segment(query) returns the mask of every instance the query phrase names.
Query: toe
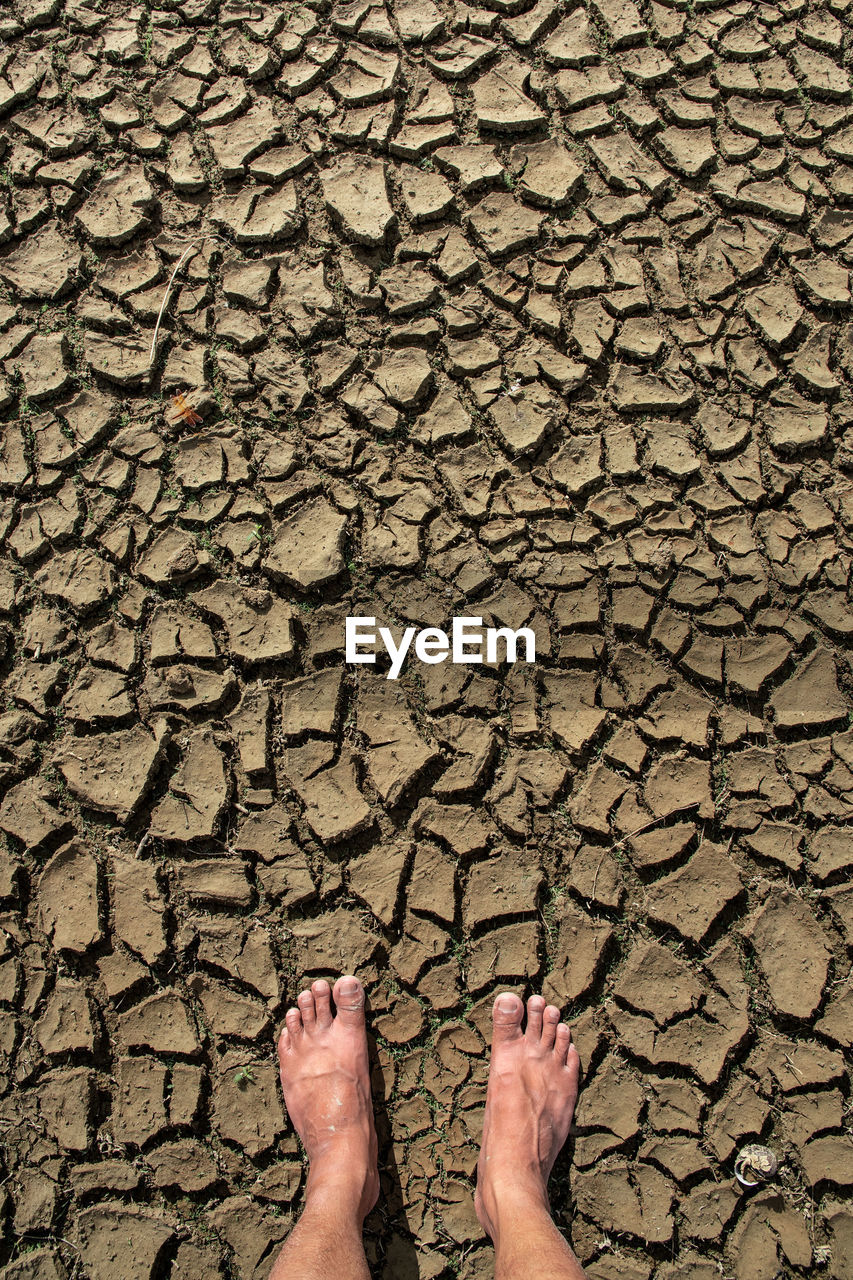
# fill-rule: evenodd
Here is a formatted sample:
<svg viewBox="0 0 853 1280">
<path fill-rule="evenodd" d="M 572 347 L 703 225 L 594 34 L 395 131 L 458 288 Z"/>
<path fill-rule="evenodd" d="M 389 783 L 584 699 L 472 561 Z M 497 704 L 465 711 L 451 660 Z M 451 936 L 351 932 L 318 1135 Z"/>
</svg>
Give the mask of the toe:
<svg viewBox="0 0 853 1280">
<path fill-rule="evenodd" d="M 290 1033 L 286 1025 L 282 1029 L 279 1036 L 277 1044 L 277 1050 L 279 1059 L 292 1050 L 292 1042 Z"/>
<path fill-rule="evenodd" d="M 312 990 L 305 990 L 298 995 L 297 1002 L 301 1014 L 304 1030 L 310 1032 L 316 1027 L 316 1010 L 314 996 Z"/>
<path fill-rule="evenodd" d="M 560 1023 L 556 1029 L 555 1053 L 558 1059 L 561 1063 L 566 1064 L 570 1048 L 572 1048 L 571 1041 L 571 1032 L 566 1024 Z"/>
<path fill-rule="evenodd" d="M 545 1009 L 543 1015 L 542 1046 L 549 1050 L 553 1048 L 555 1043 L 557 1028 L 560 1021 L 560 1011 L 556 1006 L 548 1005 Z"/>
<path fill-rule="evenodd" d="M 540 995 L 532 995 L 527 1002 L 527 1014 L 526 1037 L 531 1043 L 538 1044 L 542 1034 L 543 1012 L 546 1006 L 546 1000 Z"/>
<path fill-rule="evenodd" d="M 524 1005 L 518 996 L 510 992 L 503 992 L 496 997 L 493 1008 L 493 1045 L 509 1042 L 519 1038 L 521 1034 L 521 1022 L 524 1011 Z"/>
<path fill-rule="evenodd" d="M 301 1014 L 298 1008 L 291 1007 L 285 1014 L 285 1029 L 282 1033 L 282 1037 L 279 1043 L 280 1052 L 286 1031 L 287 1039 L 286 1049 L 294 1049 L 299 1045 L 303 1032 L 303 1027 Z"/>
<path fill-rule="evenodd" d="M 352 975 L 344 975 L 336 981 L 333 992 L 337 1018 L 343 1026 L 358 1028 L 363 1027 L 365 1023 L 365 991 L 360 981 Z"/>
<path fill-rule="evenodd" d="M 324 979 L 318 979 L 312 983 L 312 992 L 314 997 L 317 1025 L 321 1030 L 331 1026 L 332 1021 L 331 1002 L 331 989 L 328 982 Z"/>
<path fill-rule="evenodd" d="M 576 1047 L 570 1042 L 567 1053 L 567 1059 L 566 1063 L 568 1070 L 572 1073 L 576 1088 L 580 1072 L 580 1059 Z"/>
</svg>

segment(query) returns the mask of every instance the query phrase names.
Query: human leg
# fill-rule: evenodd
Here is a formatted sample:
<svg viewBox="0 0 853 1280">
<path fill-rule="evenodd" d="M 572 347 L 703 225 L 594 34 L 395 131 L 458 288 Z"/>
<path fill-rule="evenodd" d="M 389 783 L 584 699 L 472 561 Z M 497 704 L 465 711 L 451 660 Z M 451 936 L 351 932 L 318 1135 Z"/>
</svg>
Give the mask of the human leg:
<svg viewBox="0 0 853 1280">
<path fill-rule="evenodd" d="M 493 1041 L 475 1205 L 479 1221 L 495 1244 L 496 1280 L 584 1280 L 585 1273 L 552 1219 L 546 1184 L 557 1156 L 568 1135 L 578 1091 L 579 1061 L 568 1027 L 560 1022 L 560 1011 L 537 995 L 528 1000 L 526 1029 L 522 1032 L 523 1004 L 517 996 L 506 992 L 496 998 L 493 1011 Z"/>
<path fill-rule="evenodd" d="M 362 1223 L 378 1197 L 377 1143 L 372 1108 L 364 1008 L 365 994 L 360 982 L 348 975 L 337 980 L 333 993 L 325 980 L 318 980 L 298 997 L 298 1008 L 289 1009 L 277 1047 L 286 1108 L 309 1158 L 309 1169 L 302 1215 L 281 1249 L 269 1280 L 370 1280 L 362 1242 Z M 330 1004 L 334 996 L 335 1014 Z"/>
</svg>

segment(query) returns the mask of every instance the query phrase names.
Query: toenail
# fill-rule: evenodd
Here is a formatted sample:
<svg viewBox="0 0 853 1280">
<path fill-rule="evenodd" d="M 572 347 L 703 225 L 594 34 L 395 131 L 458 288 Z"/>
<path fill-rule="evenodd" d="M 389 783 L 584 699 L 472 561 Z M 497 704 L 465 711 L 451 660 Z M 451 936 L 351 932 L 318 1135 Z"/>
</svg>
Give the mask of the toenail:
<svg viewBox="0 0 853 1280">
<path fill-rule="evenodd" d="M 495 1007 L 499 1012 L 510 1013 L 515 1012 L 516 1008 L 516 1002 L 514 997 L 510 994 L 503 994 L 497 998 Z"/>
<path fill-rule="evenodd" d="M 345 978 L 341 980 L 338 990 L 341 996 L 354 996 L 358 991 L 360 986 L 356 978 Z"/>
</svg>

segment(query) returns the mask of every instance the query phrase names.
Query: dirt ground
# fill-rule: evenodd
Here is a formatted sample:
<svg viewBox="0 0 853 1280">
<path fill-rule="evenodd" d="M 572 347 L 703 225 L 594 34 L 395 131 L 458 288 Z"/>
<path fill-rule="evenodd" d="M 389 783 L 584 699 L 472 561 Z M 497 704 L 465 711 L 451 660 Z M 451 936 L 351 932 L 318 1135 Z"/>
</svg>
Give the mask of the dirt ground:
<svg viewBox="0 0 853 1280">
<path fill-rule="evenodd" d="M 303 1164 L 282 1112 L 272 1042 L 304 976 L 356 970 L 370 989 L 384 1200 L 369 1221 L 369 1255 L 384 1280 L 490 1277 L 492 1256 L 473 1215 L 471 1191 L 484 1093 L 489 1001 L 497 986 L 544 991 L 571 1018 L 585 1073 L 575 1133 L 553 1203 L 594 1280 L 769 1280 L 782 1276 L 853 1277 L 853 1145 L 850 1109 L 853 761 L 850 571 L 853 542 L 853 3 L 569 0 L 359 0 L 339 5 L 170 0 L 157 9 L 112 0 L 7 0 L 0 14 L 0 1121 L 3 1280 L 263 1280 L 300 1204 Z M 468 615 L 537 634 L 536 665 L 406 665 L 399 683 L 342 662 L 346 615 L 421 627 Z M 732 1178 L 735 1155 L 750 1141 L 772 1148 L 777 1176 L 749 1193 Z"/>
</svg>

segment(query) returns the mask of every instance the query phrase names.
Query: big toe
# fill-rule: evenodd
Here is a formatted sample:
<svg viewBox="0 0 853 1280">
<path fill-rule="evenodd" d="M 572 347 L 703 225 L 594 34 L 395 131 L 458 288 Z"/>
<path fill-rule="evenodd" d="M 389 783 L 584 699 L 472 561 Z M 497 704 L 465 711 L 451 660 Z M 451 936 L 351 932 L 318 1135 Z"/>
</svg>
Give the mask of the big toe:
<svg viewBox="0 0 853 1280">
<path fill-rule="evenodd" d="M 524 1005 L 518 996 L 510 992 L 503 992 L 496 997 L 493 1008 L 493 1044 L 505 1043 L 518 1037 L 521 1033 L 521 1023 L 524 1011 Z"/>
<path fill-rule="evenodd" d="M 337 1018 L 344 1026 L 353 1027 L 363 1027 L 365 1023 L 365 991 L 360 981 L 352 975 L 344 975 L 337 980 L 333 989 L 333 994 Z"/>
</svg>

